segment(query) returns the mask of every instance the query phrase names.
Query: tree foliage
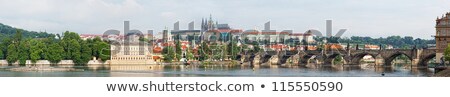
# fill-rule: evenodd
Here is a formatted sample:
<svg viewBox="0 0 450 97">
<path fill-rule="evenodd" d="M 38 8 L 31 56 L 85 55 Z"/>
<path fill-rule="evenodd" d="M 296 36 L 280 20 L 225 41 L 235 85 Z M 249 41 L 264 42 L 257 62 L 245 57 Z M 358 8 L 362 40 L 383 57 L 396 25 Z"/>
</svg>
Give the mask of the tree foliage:
<svg viewBox="0 0 450 97">
<path fill-rule="evenodd" d="M 104 61 L 109 60 L 111 55 L 110 46 L 108 43 L 104 42 L 96 42 L 96 50 L 98 53 L 98 57 L 102 60 Z"/>
<path fill-rule="evenodd" d="M 31 40 L 30 43 L 30 58 L 32 63 L 36 63 L 38 59 L 39 60 L 42 59 L 45 57 L 44 52 L 46 48 L 45 44 L 42 41 L 38 40 Z"/>
<path fill-rule="evenodd" d="M 22 36 L 19 38 L 23 39 L 21 38 L 45 38 L 55 34 L 51 34 L 46 32 L 41 32 L 29 31 L 17 28 L 16 28 L 0 23 L 0 39 L 8 38 L 9 37 L 13 37 L 13 36 L 18 34 L 16 34 L 19 30 L 21 34 L 20 36 Z"/>
<path fill-rule="evenodd" d="M 201 45 L 198 50 L 199 58 L 198 57 L 199 61 L 203 61 L 209 59 L 209 54 L 210 50 L 208 44 L 206 42 L 202 42 Z"/>
<path fill-rule="evenodd" d="M 18 49 L 19 55 L 18 53 L 19 57 L 18 55 L 19 63 L 19 65 L 24 66 L 26 64 L 26 60 L 30 59 L 29 58 L 30 53 L 29 50 L 30 50 L 29 47 L 30 46 L 28 42 L 29 41 L 21 41 L 19 44 Z"/>
<path fill-rule="evenodd" d="M 446 61 L 450 61 L 450 45 L 448 45 L 448 46 L 444 51 L 444 60 Z"/>
<path fill-rule="evenodd" d="M 163 53 L 164 61 L 167 62 L 172 62 L 175 56 L 175 52 L 173 47 L 169 46 L 163 48 Z"/>
<path fill-rule="evenodd" d="M 19 56 L 17 48 L 15 42 L 14 44 L 10 44 L 8 47 L 7 53 L 8 51 L 7 55 L 9 55 L 5 58 L 7 58 L 7 62 L 10 64 L 14 63 L 18 60 L 18 56 Z"/>
<path fill-rule="evenodd" d="M 49 60 L 51 63 L 55 64 L 59 62 L 63 59 L 64 48 L 58 44 L 56 43 L 52 43 L 54 44 L 49 45 L 48 49 L 45 53 L 46 57 L 45 59 Z"/>
<path fill-rule="evenodd" d="M 68 60 L 73 60 L 74 63 L 78 65 L 83 65 L 87 64 L 92 57 L 96 57 L 102 60 L 110 60 L 110 46 L 106 41 L 102 41 L 100 37 L 97 37 L 91 40 L 82 40 L 77 33 L 68 31 L 64 32 L 62 38 L 58 33 L 57 35 L 44 33 L 30 34 L 31 33 L 38 33 L 19 29 L 15 29 L 10 31 L 8 27 L 8 29 L 0 29 L 0 59 L 6 59 L 10 65 L 11 64 L 17 62 L 21 65 L 25 65 L 27 60 L 31 60 L 33 64 L 40 60 L 49 60 L 52 64 L 56 64 L 65 59 Z M 0 28 L 4 28 L 4 25 L 0 24 Z M 58 38 L 54 37 L 58 36 Z"/>
<path fill-rule="evenodd" d="M 79 65 L 86 65 L 89 61 L 90 60 L 91 60 L 92 55 L 92 51 L 87 42 L 86 41 L 82 41 L 80 45 L 81 45 L 81 50 L 80 48 L 81 55 L 79 56 L 81 56 L 79 61 L 78 64 Z"/>
<path fill-rule="evenodd" d="M 82 64 L 81 55 L 81 46 L 79 42 L 74 39 L 73 39 L 69 41 L 68 44 L 69 46 L 68 47 L 67 56 L 74 61 L 74 63 L 78 65 Z"/>
<path fill-rule="evenodd" d="M 177 61 L 179 61 L 181 58 L 182 50 L 180 40 L 177 40 L 175 43 L 175 58 L 173 58 Z"/>
</svg>

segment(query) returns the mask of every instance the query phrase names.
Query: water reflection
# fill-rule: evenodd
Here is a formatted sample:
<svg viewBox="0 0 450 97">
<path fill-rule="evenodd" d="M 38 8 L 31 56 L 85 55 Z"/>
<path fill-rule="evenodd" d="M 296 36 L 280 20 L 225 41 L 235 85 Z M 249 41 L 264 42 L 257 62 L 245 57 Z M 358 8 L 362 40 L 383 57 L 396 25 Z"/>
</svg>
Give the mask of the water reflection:
<svg viewBox="0 0 450 97">
<path fill-rule="evenodd" d="M 0 71 L 0 76 L 27 76 L 38 77 L 42 76 L 46 77 L 59 76 L 65 76 L 70 77 L 74 76 L 89 77 L 105 77 L 109 76 L 116 77 L 173 77 L 211 76 L 213 77 L 220 76 L 235 76 L 256 77 L 260 76 L 277 77 L 289 76 L 294 77 L 365 77 L 381 77 L 383 73 L 384 76 L 393 77 L 427 76 L 433 76 L 435 70 L 431 68 L 416 68 L 406 64 L 397 64 L 390 66 L 381 66 L 368 63 L 364 64 L 356 65 L 325 65 L 313 64 L 285 66 L 271 65 L 242 66 L 238 65 L 212 65 L 208 66 L 198 65 L 158 65 L 133 65 L 111 66 L 110 69 L 95 69 L 85 68 L 85 71 L 77 72 L 15 72 L 7 70 L 8 67 L 3 67 Z"/>
</svg>

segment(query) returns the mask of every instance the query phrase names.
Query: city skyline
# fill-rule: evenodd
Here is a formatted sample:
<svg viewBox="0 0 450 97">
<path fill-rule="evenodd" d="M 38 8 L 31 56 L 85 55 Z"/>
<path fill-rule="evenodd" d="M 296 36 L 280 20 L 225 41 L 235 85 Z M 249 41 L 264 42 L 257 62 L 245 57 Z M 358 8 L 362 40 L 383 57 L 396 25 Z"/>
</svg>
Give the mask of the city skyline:
<svg viewBox="0 0 450 97">
<path fill-rule="evenodd" d="M 34 3 L 30 3 L 21 0 L 13 1 L 8 1 L 0 0 L 0 10 L 6 13 L 0 13 L 0 22 L 15 27 L 35 31 L 45 31 L 53 33 L 60 33 L 67 30 L 85 34 L 91 33 L 100 34 L 109 29 L 123 29 L 123 21 L 131 21 L 130 28 L 143 31 L 152 30 L 159 32 L 163 30 L 166 26 L 173 30 L 173 23 L 180 21 L 180 29 L 187 29 L 188 23 L 195 21 L 195 29 L 200 29 L 201 19 L 206 18 L 211 14 L 214 20 L 220 23 L 228 23 L 233 28 L 247 30 L 256 28 L 259 30 L 264 30 L 264 23 L 271 21 L 271 28 L 278 31 L 287 30 L 294 30 L 294 33 L 303 33 L 310 29 L 315 29 L 325 33 L 325 20 L 333 20 L 333 34 L 340 29 L 348 29 L 343 37 L 356 36 L 385 37 L 394 35 L 407 36 L 412 36 L 416 38 L 432 39 L 431 35 L 435 34 L 435 18 L 450 11 L 446 6 L 450 1 L 439 0 L 435 1 L 409 1 L 404 0 L 390 1 L 386 0 L 380 1 L 358 1 L 354 0 L 328 1 L 319 1 L 311 0 L 293 1 L 287 0 L 281 1 L 256 1 L 252 0 L 242 1 L 203 1 L 199 0 L 181 1 L 152 1 L 130 0 L 117 0 L 109 1 L 97 0 L 63 1 L 44 0 Z"/>
</svg>

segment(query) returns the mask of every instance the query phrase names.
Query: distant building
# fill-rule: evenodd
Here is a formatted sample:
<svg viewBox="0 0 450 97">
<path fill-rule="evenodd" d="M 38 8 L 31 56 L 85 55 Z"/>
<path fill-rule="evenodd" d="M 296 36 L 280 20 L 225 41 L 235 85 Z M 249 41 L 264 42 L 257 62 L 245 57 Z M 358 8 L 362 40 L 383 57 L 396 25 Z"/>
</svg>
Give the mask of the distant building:
<svg viewBox="0 0 450 97">
<path fill-rule="evenodd" d="M 79 35 L 82 40 L 93 39 L 96 37 L 104 38 L 103 37 L 103 35 L 97 34 L 81 34 Z"/>
<path fill-rule="evenodd" d="M 201 34 L 202 36 L 201 30 L 177 30 L 175 31 L 171 31 L 172 39 L 177 39 L 178 37 L 180 41 L 189 41 L 191 46 L 192 45 L 200 44 L 201 40 L 200 41 L 201 37 Z"/>
<path fill-rule="evenodd" d="M 391 45 L 386 45 L 385 49 L 393 49 L 395 48 Z"/>
<path fill-rule="evenodd" d="M 167 42 L 172 41 L 172 35 L 169 31 L 168 29 L 167 31 L 167 27 L 165 30 L 163 30 L 162 34 L 163 32 L 162 37 L 162 42 L 165 43 L 169 43 Z"/>
<path fill-rule="evenodd" d="M 131 64 L 129 65 L 136 64 L 155 64 L 155 60 L 153 58 L 152 52 L 153 46 L 147 42 L 141 41 L 140 42 L 138 37 L 137 39 L 138 36 L 132 35 L 130 35 L 128 39 L 129 39 L 127 43 L 122 40 L 119 41 L 120 45 L 111 45 L 110 50 L 111 48 L 111 64 L 114 65 L 114 64 L 119 65 L 126 65 Z"/>
<path fill-rule="evenodd" d="M 379 50 L 380 48 L 380 46 L 376 45 L 364 45 L 364 48 L 367 50 Z"/>
<path fill-rule="evenodd" d="M 436 20 L 436 27 L 435 25 L 436 31 L 435 39 L 436 41 L 436 61 L 439 62 L 441 58 L 442 57 L 443 57 L 444 50 L 448 47 L 448 43 L 450 43 L 450 13 L 447 12 L 447 13 L 440 18 L 438 17 Z"/>
<path fill-rule="evenodd" d="M 232 35 L 232 38 L 235 39 L 240 39 L 240 33 L 242 33 L 242 30 L 236 29 L 219 29 L 215 30 L 211 30 L 207 31 L 203 34 L 204 36 L 204 40 L 206 41 L 215 42 L 219 42 L 219 40 L 223 41 L 224 42 L 228 41 L 229 35 Z"/>
<path fill-rule="evenodd" d="M 427 44 L 427 47 L 425 48 L 430 49 L 436 49 L 436 44 Z"/>
<path fill-rule="evenodd" d="M 325 47 L 326 50 L 344 50 L 344 48 L 341 44 L 333 43 L 328 43 Z"/>
<path fill-rule="evenodd" d="M 289 32 L 261 32 L 254 30 L 256 31 L 244 32 L 241 34 L 245 34 L 241 38 L 247 41 L 256 41 L 260 43 L 266 44 L 283 43 L 289 40 L 291 40 L 294 42 L 302 43 L 303 41 L 309 43 L 315 42 L 314 41 L 312 34 L 291 33 Z"/>
<path fill-rule="evenodd" d="M 124 39 L 124 35 L 109 35 L 93 34 L 81 34 L 79 35 L 82 40 L 93 39 L 97 37 L 100 37 L 102 41 L 103 40 L 106 40 L 117 41 L 115 40 L 119 41 Z M 153 35 L 151 34 L 143 34 L 143 36 L 141 37 L 146 38 L 151 40 L 154 39 Z"/>
</svg>

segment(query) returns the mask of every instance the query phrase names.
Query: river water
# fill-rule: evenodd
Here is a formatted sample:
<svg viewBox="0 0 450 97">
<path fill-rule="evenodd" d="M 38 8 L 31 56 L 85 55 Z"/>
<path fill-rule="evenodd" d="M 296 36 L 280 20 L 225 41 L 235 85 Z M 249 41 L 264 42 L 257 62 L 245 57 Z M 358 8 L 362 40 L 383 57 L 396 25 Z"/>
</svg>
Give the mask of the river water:
<svg viewBox="0 0 450 97">
<path fill-rule="evenodd" d="M 398 64 L 388 67 L 384 67 L 376 66 L 373 64 L 347 65 L 320 65 L 310 64 L 305 66 L 292 66 L 288 67 L 280 66 L 262 66 L 258 67 L 240 66 L 159 66 L 159 68 L 148 70 L 118 70 L 96 69 L 96 70 L 84 68 L 83 71 L 55 72 L 12 71 L 8 70 L 9 67 L 1 67 L 0 72 L 0 77 L 384 77 L 422 77 L 433 76 L 435 70 L 431 68 L 413 68 L 409 65 L 403 64 Z"/>
</svg>

